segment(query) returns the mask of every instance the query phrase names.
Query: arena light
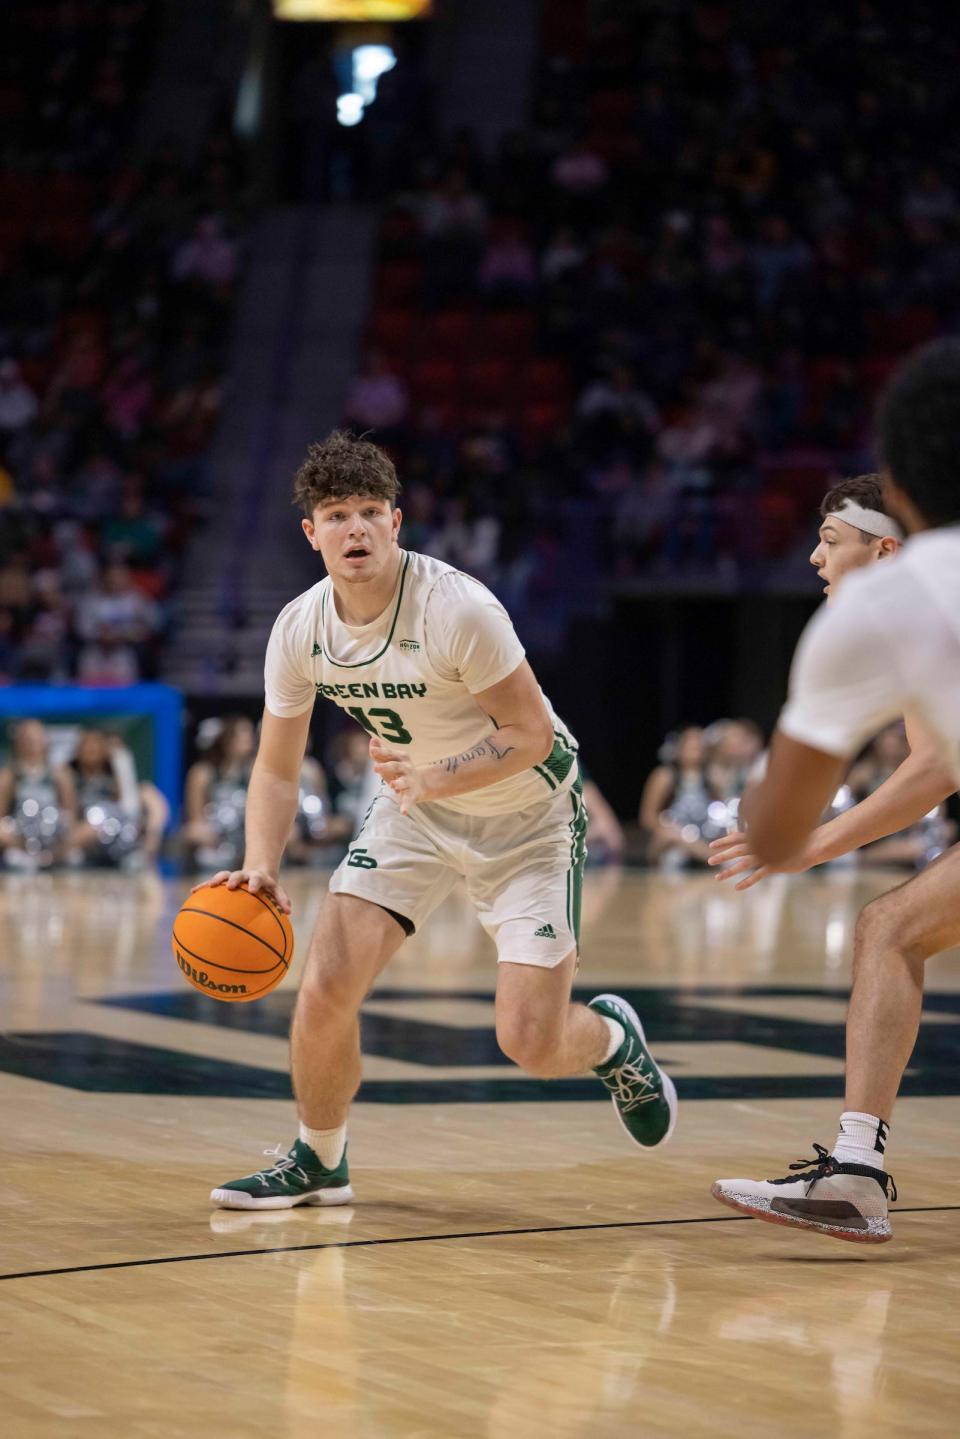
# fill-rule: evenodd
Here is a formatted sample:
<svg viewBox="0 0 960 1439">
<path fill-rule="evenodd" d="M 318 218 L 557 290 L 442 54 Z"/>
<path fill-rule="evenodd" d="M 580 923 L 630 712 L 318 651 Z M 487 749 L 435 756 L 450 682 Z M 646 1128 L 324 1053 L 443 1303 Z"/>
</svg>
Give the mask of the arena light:
<svg viewBox="0 0 960 1439">
<path fill-rule="evenodd" d="M 348 93 L 339 96 L 337 100 L 337 119 L 339 124 L 346 127 L 353 127 L 361 121 L 364 111 L 364 101 L 362 95 L 355 93 Z"/>
<path fill-rule="evenodd" d="M 363 97 L 365 105 L 371 104 L 376 97 L 377 83 L 380 76 L 392 70 L 397 64 L 396 55 L 390 46 L 382 44 L 366 44 L 355 48 L 353 52 L 353 66 L 354 90 Z"/>
<path fill-rule="evenodd" d="M 273 11 L 276 19 L 283 21 L 362 21 L 397 22 L 427 18 L 433 12 L 432 0 L 273 0 Z"/>
<path fill-rule="evenodd" d="M 342 83 L 350 83 L 351 89 L 339 95 L 337 102 L 337 119 L 341 125 L 349 127 L 356 126 L 362 120 L 365 108 L 374 102 L 377 92 L 377 82 L 381 76 L 394 68 L 397 63 L 396 54 L 388 44 L 363 44 L 343 52 L 337 67 Z"/>
</svg>

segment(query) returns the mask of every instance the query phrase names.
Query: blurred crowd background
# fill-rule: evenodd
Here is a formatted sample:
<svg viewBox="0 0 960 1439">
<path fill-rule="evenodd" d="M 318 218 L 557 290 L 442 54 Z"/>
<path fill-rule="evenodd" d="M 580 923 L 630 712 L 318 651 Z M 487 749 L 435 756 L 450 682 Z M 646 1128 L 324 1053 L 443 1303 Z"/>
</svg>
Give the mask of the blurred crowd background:
<svg viewBox="0 0 960 1439">
<path fill-rule="evenodd" d="M 160 862 L 185 873 L 238 867 L 242 860 L 246 793 L 257 745 L 256 724 L 238 713 L 204 719 L 194 735 L 194 758 L 186 772 L 182 817 L 172 826 L 170 806 L 155 785 L 138 774 L 135 759 L 122 734 L 104 727 L 45 724 L 34 718 L 19 719 L 9 730 L 7 763 L 0 768 L 0 865 L 9 870 L 34 872 L 56 868 L 109 868 L 135 873 Z M 707 727 L 688 726 L 665 737 L 656 765 L 644 782 L 638 813 L 622 821 L 583 763 L 584 797 L 588 812 L 588 865 L 646 865 L 670 872 L 706 867 L 710 842 L 736 829 L 739 801 L 746 784 L 760 773 L 764 760 L 763 735 L 751 720 L 724 718 Z M 338 862 L 361 825 L 379 785 L 369 763 L 368 736 L 352 725 L 338 731 L 320 760 L 309 749 L 301 769 L 299 807 L 286 855 L 287 865 L 326 867 Z M 955 839 L 956 826 L 942 805 L 916 826 L 833 863 L 878 863 L 910 870 L 924 867 Z M 884 730 L 867 748 L 836 795 L 830 814 L 840 813 L 866 797 L 890 776 L 908 752 L 902 724 Z"/>
<path fill-rule="evenodd" d="M 0 687 L 172 683 L 187 693 L 187 772 L 181 794 L 161 794 L 118 735 L 65 724 L 10 723 L 1 751 L 0 838 L 5 864 L 212 863 L 238 845 L 266 628 L 282 603 L 316 576 L 289 561 L 286 490 L 301 437 L 341 422 L 371 434 L 395 456 L 404 486 L 404 542 L 477 575 L 503 599 L 552 698 L 579 732 L 593 785 L 593 856 L 678 866 L 702 863 L 704 843 L 736 821 L 736 801 L 782 697 L 786 655 L 817 598 L 808 562 L 820 497 L 836 478 L 874 468 L 871 423 L 876 393 L 903 352 L 960 324 L 960 146 L 952 126 L 960 34 L 929 0 L 759 6 L 740 0 L 518 0 L 508 36 L 453 0 L 424 23 L 394 26 L 278 25 L 262 0 L 6 0 L 0 25 Z M 304 774 L 294 859 L 330 858 L 355 826 L 367 781 L 360 742 L 320 717 Z M 858 762 L 836 804 L 854 802 L 892 768 L 902 737 L 890 731 Z M 936 817 L 877 856 L 914 865 L 936 851 L 950 822 Z"/>
</svg>

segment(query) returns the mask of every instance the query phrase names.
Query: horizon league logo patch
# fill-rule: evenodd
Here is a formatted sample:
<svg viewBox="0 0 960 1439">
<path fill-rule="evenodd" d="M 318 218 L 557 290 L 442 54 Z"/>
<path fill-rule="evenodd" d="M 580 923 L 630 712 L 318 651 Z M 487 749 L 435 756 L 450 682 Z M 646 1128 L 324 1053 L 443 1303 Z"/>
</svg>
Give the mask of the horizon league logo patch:
<svg viewBox="0 0 960 1439">
<path fill-rule="evenodd" d="M 411 652 L 419 652 L 420 646 L 418 642 L 407 639 L 403 639 L 398 642 L 398 646 L 401 650 Z"/>
<path fill-rule="evenodd" d="M 196 984 L 212 992 L 238 994 L 244 994 L 248 991 L 246 985 L 223 983 L 219 983 L 210 978 L 205 971 L 197 971 L 186 957 L 177 948 L 176 955 L 178 965 L 183 973 Z"/>
</svg>

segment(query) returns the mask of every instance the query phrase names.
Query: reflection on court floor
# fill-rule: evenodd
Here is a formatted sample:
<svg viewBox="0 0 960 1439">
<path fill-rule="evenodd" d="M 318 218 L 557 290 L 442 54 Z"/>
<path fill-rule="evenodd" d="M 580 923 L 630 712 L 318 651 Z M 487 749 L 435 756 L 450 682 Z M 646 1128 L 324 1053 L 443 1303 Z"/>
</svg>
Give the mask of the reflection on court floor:
<svg viewBox="0 0 960 1439">
<path fill-rule="evenodd" d="M 960 956 L 935 961 L 920 1040 L 895 1117 L 891 1166 L 901 1190 L 893 1244 L 870 1256 L 814 1236 L 771 1230 L 718 1208 L 707 1191 L 718 1173 L 778 1173 L 836 1132 L 850 940 L 858 907 L 892 877 L 807 876 L 734 897 L 705 877 L 621 876 L 611 871 L 589 877 L 580 993 L 622 987 L 641 1011 L 657 1055 L 674 1073 L 683 1103 L 676 1137 L 664 1153 L 644 1157 L 627 1144 L 595 1080 L 531 1081 L 504 1062 L 492 1038 L 493 951 L 457 896 L 401 952 L 370 999 L 363 1027 L 366 1081 L 351 1127 L 351 1170 L 358 1202 L 347 1210 L 211 1213 L 206 1193 L 293 1133 L 285 1041 L 297 973 L 273 996 L 252 1006 L 219 1005 L 185 988 L 169 956 L 168 925 L 186 886 L 139 878 L 54 876 L 0 881 L 4 1030 L 0 1040 L 0 1093 L 5 1117 L 0 1240 L 0 1321 L 8 1338 L 0 1385 L 5 1430 L 15 1435 L 241 1435 L 337 1435 L 400 1439 L 762 1435 L 948 1435 L 956 1412 L 958 1174 L 953 1159 L 960 1043 Z M 293 877 L 301 956 L 323 886 Z"/>
</svg>

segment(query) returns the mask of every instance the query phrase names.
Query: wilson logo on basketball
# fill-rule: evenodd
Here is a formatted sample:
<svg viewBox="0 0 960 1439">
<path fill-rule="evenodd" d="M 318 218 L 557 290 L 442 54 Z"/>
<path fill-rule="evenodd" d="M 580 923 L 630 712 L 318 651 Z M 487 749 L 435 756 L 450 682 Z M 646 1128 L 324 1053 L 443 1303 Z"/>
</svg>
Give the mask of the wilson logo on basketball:
<svg viewBox="0 0 960 1439">
<path fill-rule="evenodd" d="M 179 950 L 175 950 L 178 964 L 182 971 L 197 985 L 219 993 L 244 994 L 248 991 L 245 985 L 218 983 L 210 978 L 205 971 L 197 971 Z"/>
<path fill-rule="evenodd" d="M 182 975 L 190 985 L 220 1002 L 248 1002 L 267 994 L 281 982 L 288 971 L 294 948 L 294 934 L 288 917 L 271 896 L 249 890 L 245 884 L 231 890 L 227 885 L 207 885 L 193 889 L 175 918 L 172 936 L 172 951 Z"/>
</svg>

